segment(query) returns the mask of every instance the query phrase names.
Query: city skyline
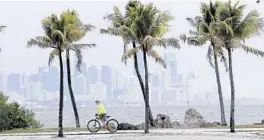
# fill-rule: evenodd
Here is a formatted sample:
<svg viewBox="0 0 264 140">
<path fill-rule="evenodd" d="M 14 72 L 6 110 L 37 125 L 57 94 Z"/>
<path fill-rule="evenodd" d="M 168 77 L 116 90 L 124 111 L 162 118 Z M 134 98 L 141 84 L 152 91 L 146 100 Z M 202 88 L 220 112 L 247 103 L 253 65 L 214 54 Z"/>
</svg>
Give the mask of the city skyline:
<svg viewBox="0 0 264 140">
<path fill-rule="evenodd" d="M 94 43 L 98 44 L 96 48 L 89 49 L 84 52 L 84 62 L 89 66 L 93 65 L 97 67 L 108 65 L 122 71 L 125 76 L 133 76 L 133 64 L 130 59 L 126 68 L 121 61 L 123 43 L 120 37 L 112 37 L 107 35 L 103 35 L 99 33 L 100 28 L 106 27 L 107 23 L 102 17 L 112 11 L 112 6 L 117 6 L 121 8 L 125 5 L 126 1 L 110 1 L 106 3 L 101 1 L 95 2 L 56 2 L 22 2 L 14 3 L 5 1 L 0 4 L 0 12 L 5 13 L 1 18 L 1 24 L 8 26 L 0 35 L 0 44 L 2 51 L 0 54 L 0 73 L 6 76 L 11 73 L 35 73 L 39 71 L 38 67 L 47 66 L 49 50 L 43 50 L 36 47 L 31 49 L 26 48 L 26 43 L 28 39 L 38 35 L 42 35 L 41 20 L 52 13 L 58 14 L 68 9 L 68 8 L 77 10 L 82 20 L 86 23 L 90 23 L 96 27 L 96 30 L 87 34 L 87 36 L 80 42 Z M 264 77 L 264 60 L 252 55 L 248 55 L 240 50 L 234 50 L 234 70 L 235 84 L 238 98 L 243 97 L 249 97 L 264 98 L 262 82 L 261 81 Z M 178 63 L 176 67 L 179 73 L 187 74 L 192 71 L 198 72 L 200 76 L 199 85 L 201 92 L 211 91 L 215 91 L 216 87 L 216 82 L 214 72 L 206 59 L 207 47 L 195 48 L 181 43 L 182 48 L 178 50 L 169 49 L 165 51 L 159 48 L 157 49 L 163 57 L 164 52 L 169 52 L 175 54 Z M 158 8 L 165 10 L 169 10 L 175 18 L 171 24 L 171 30 L 168 34 L 168 36 L 178 37 L 182 33 L 186 33 L 190 28 L 185 19 L 187 17 L 195 17 L 199 11 L 199 4 L 202 0 L 188 1 L 153 1 Z M 222 80 L 224 97 L 228 99 L 230 95 L 229 78 L 222 64 L 220 64 L 220 72 Z M 264 43 L 263 38 L 255 37 L 247 41 L 248 44 L 263 50 Z M 259 12 L 264 13 L 264 9 L 254 1 L 244 0 L 240 3 L 247 3 L 249 7 L 245 10 L 257 9 Z M 157 73 L 165 70 L 160 66 L 150 59 L 150 73 Z M 187 12 L 180 8 L 187 5 L 192 9 Z M 13 12 L 13 7 L 22 12 Z M 55 60 L 53 66 L 57 66 L 57 60 Z M 24 17 L 22 23 L 19 17 Z M 102 8 L 92 8 L 98 6 Z M 9 18 L 11 17 L 18 17 L 16 18 Z M 113 53 L 106 53 L 111 51 Z"/>
</svg>

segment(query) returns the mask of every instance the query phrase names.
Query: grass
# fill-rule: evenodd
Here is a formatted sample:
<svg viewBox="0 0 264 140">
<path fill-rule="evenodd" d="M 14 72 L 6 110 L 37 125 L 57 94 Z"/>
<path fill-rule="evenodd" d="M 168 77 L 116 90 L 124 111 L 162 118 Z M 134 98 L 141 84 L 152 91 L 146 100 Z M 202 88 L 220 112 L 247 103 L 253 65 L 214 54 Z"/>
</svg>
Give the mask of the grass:
<svg viewBox="0 0 264 140">
<path fill-rule="evenodd" d="M 251 124 L 247 125 L 236 125 L 235 128 L 243 129 L 244 128 L 264 128 L 264 125 L 258 125 Z M 230 127 L 228 126 L 214 126 L 212 127 L 208 127 L 206 128 L 220 129 L 226 129 Z"/>
<path fill-rule="evenodd" d="M 37 129 L 16 129 L 0 132 L 0 134 L 11 134 L 28 133 L 39 133 L 52 132 L 56 132 L 59 130 L 56 128 L 39 128 Z M 64 128 L 64 132 L 73 132 L 86 131 L 88 132 L 87 128 Z M 236 125 L 236 128 L 264 128 L 264 125 Z M 215 126 L 213 127 L 208 127 L 206 128 L 219 129 L 226 129 L 230 127 L 228 126 Z"/>
<path fill-rule="evenodd" d="M 36 128 L 34 129 L 17 129 L 9 130 L 1 132 L 0 133 L 1 134 L 9 134 L 24 133 L 38 133 L 53 132 L 57 132 L 58 130 L 58 128 Z M 87 128 L 64 128 L 64 132 L 73 132 L 84 131 L 88 131 Z"/>
</svg>

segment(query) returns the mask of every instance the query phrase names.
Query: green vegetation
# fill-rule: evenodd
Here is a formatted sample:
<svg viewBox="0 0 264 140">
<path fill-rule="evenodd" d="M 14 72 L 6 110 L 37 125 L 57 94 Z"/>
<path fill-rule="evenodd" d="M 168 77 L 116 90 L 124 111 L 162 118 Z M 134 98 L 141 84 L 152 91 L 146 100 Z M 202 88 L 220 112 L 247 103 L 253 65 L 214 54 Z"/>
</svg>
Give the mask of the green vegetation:
<svg viewBox="0 0 264 140">
<path fill-rule="evenodd" d="M 40 128 L 41 126 L 40 122 L 39 122 L 34 118 L 35 114 L 33 112 L 22 107 L 17 103 L 16 102 L 8 103 L 8 97 L 6 96 L 1 92 L 0 93 L 0 131 L 10 130 L 15 129 L 24 128 Z"/>
</svg>

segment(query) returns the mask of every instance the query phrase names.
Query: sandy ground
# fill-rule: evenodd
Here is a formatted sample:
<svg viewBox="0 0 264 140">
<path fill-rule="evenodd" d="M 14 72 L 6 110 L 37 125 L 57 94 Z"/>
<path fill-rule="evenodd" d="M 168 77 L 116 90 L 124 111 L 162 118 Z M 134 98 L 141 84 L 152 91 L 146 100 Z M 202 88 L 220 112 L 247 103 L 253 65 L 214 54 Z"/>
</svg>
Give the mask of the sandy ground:
<svg viewBox="0 0 264 140">
<path fill-rule="evenodd" d="M 87 132 L 70 132 L 65 134 L 64 140 L 95 140 L 93 139 L 100 140 L 264 140 L 264 129 L 239 129 L 236 133 L 232 134 L 228 132 L 228 129 L 161 129 L 159 130 L 151 130 L 149 134 L 144 134 L 143 131 L 120 131 L 114 134 L 104 133 L 106 132 L 101 132 L 96 134 L 92 134 Z M 46 140 L 50 139 L 55 140 L 62 140 L 61 138 L 57 138 L 55 133 L 39 133 L 37 134 L 26 134 L 0 135 L 0 140 Z"/>
</svg>

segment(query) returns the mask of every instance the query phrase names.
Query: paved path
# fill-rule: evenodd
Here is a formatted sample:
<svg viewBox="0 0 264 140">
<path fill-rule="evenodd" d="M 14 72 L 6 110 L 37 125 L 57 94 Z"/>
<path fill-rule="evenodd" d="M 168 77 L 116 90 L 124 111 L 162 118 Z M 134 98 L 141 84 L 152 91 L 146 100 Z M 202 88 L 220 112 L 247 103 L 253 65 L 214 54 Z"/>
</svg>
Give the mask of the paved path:
<svg viewBox="0 0 264 140">
<path fill-rule="evenodd" d="M 114 134 L 104 133 L 106 132 L 101 132 L 96 134 L 92 134 L 87 132 L 69 132 L 65 133 L 65 140 L 122 140 L 264 140 L 264 129 L 238 129 L 236 133 L 232 134 L 228 132 L 228 129 L 158 129 L 154 130 L 151 130 L 149 134 L 144 134 L 143 131 L 120 131 Z M 0 135 L 0 140 L 45 140 L 49 139 L 56 140 L 61 140 L 61 138 L 57 138 L 56 135 L 58 133 L 38 133 L 36 134 L 14 134 L 12 135 L 8 134 L 4 134 Z"/>
</svg>

